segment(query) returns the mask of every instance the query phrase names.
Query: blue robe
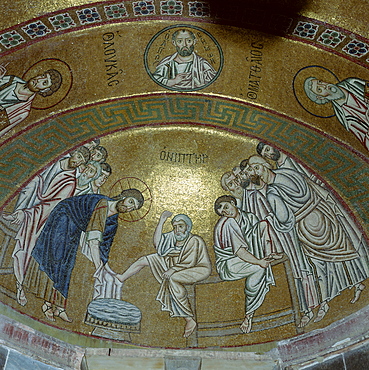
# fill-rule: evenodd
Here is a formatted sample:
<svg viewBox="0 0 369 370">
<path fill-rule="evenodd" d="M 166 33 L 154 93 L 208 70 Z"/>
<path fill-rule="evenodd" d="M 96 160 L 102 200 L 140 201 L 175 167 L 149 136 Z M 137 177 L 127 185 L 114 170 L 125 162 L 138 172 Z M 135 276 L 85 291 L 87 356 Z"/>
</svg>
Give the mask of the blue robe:
<svg viewBox="0 0 369 370">
<path fill-rule="evenodd" d="M 51 213 L 37 241 L 34 249 L 32 255 L 38 263 L 40 270 L 44 271 L 54 283 L 54 288 L 58 290 L 67 299 L 71 275 L 75 264 L 77 251 L 80 239 L 81 233 L 86 231 L 87 227 L 98 202 L 102 199 L 113 200 L 105 196 L 96 194 L 87 194 L 66 199 L 60 202 Z M 104 264 L 107 262 L 110 250 L 118 225 L 118 213 L 107 218 L 103 235 L 103 240 L 100 244 L 100 258 Z"/>
</svg>

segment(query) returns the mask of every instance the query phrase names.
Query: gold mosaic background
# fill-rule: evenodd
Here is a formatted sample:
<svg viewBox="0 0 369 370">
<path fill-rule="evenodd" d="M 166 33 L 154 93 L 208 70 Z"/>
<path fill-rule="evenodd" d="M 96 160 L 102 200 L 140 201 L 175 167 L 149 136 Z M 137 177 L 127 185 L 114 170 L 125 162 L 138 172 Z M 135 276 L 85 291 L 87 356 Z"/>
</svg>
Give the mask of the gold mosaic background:
<svg viewBox="0 0 369 370">
<path fill-rule="evenodd" d="M 295 13 L 284 14 L 288 1 L 282 1 L 280 13 L 290 19 L 288 31 L 283 37 L 230 22 L 228 4 L 210 3 L 210 13 L 203 16 L 192 16 L 185 0 L 182 13 L 171 17 L 160 14 L 160 2 L 154 0 L 155 14 L 134 16 L 132 2 L 124 1 L 128 16 L 110 22 L 104 15 L 104 3 L 69 1 L 35 3 L 18 0 L 4 5 L 6 14 L 1 21 L 0 41 L 4 39 L 3 35 L 16 30 L 25 41 L 13 47 L 1 46 L 0 64 L 6 65 L 8 74 L 27 78 L 44 66 L 59 66 L 63 71 L 63 84 L 58 96 L 46 98 L 46 102 L 36 96 L 28 117 L 0 137 L 1 165 L 1 212 L 12 212 L 19 190 L 37 174 L 71 150 L 98 136 L 109 154 L 108 161 L 114 171 L 101 189 L 102 194 L 111 195 L 111 188 L 120 179 L 130 177 L 138 178 L 150 188 L 150 210 L 143 219 L 133 223 L 120 220 L 117 234 L 110 254 L 109 263 L 113 270 L 121 273 L 139 257 L 153 252 L 152 237 L 161 212 L 187 213 L 193 220 L 193 231 L 205 240 L 213 266 L 212 276 L 217 276 L 214 264 L 213 231 L 218 218 L 213 209 L 214 200 L 225 192 L 220 185 L 221 175 L 255 153 L 257 143 L 261 140 L 273 144 L 308 168 L 323 180 L 329 190 L 347 209 L 367 239 L 368 205 L 368 150 L 333 117 L 325 118 L 314 116 L 303 109 L 294 96 L 293 81 L 298 71 L 304 67 L 317 65 L 316 70 L 323 75 L 322 66 L 341 80 L 352 77 L 369 80 L 366 56 L 355 58 L 333 48 L 319 47 L 312 40 L 296 36 L 295 27 L 299 21 L 324 22 L 368 38 L 366 25 L 356 21 L 356 15 L 366 11 L 365 5 L 353 7 L 349 18 L 343 5 L 331 16 L 331 3 L 311 1 L 308 5 L 293 2 Z M 288 310 L 291 320 L 283 326 L 264 330 L 256 320 L 254 326 L 257 330 L 245 335 L 237 329 L 244 316 L 243 281 L 197 285 L 189 294 L 195 294 L 196 312 L 199 328 L 196 338 L 183 338 L 183 320 L 160 310 L 160 304 L 155 301 L 158 285 L 148 268 L 125 283 L 122 298 L 138 307 L 143 313 L 140 334 L 131 334 L 131 345 L 172 348 L 205 347 L 237 347 L 279 340 L 324 327 L 368 305 L 368 289 L 364 290 L 355 306 L 348 303 L 354 291 L 346 290 L 331 302 L 329 312 L 322 321 L 297 330 L 295 320 L 300 314 L 293 310 L 294 293 L 290 289 L 284 265 L 278 264 L 272 268 L 276 281 L 255 316 L 261 318 Z M 220 75 L 206 87 L 195 91 L 171 91 L 157 84 L 145 69 L 145 51 L 153 38 L 166 27 L 189 27 L 212 36 L 220 46 L 222 54 L 215 54 L 215 69 L 219 71 L 222 57 L 224 63 Z M 56 328 L 52 335 L 83 345 L 102 345 L 98 338 L 90 338 L 92 327 L 84 323 L 87 305 L 91 301 L 94 267 L 79 252 L 71 282 L 68 313 L 73 319 L 72 324 L 63 321 L 47 322 L 40 309 L 42 301 L 29 293 L 27 306 L 17 305 L 14 275 L 7 270 L 12 266 L 13 239 L 9 241 L 2 230 L 2 273 L 0 277 L 2 312 L 19 312 L 27 324 L 47 333 Z M 43 37 L 29 39 L 17 26 L 26 27 L 34 18 L 43 22 L 51 31 Z M 54 33 L 48 18 L 66 12 L 72 15 L 75 26 Z M 79 24 L 76 11 L 96 6 L 102 20 L 88 25 Z M 204 156 L 197 162 L 165 160 L 163 153 L 194 154 Z M 220 326 L 227 323 L 230 332 L 220 336 L 211 335 L 210 323 Z M 154 42 L 148 52 L 150 63 L 155 57 L 154 48 L 161 46 Z M 174 46 L 167 42 L 162 56 L 174 53 Z M 305 106 L 319 116 L 322 112 L 310 101 Z M 200 55 L 204 55 L 206 44 L 194 48 Z M 303 100 L 301 86 L 294 91 Z M 243 2 L 235 2 L 235 9 L 242 8 Z M 111 56 L 115 67 L 109 67 Z"/>
</svg>

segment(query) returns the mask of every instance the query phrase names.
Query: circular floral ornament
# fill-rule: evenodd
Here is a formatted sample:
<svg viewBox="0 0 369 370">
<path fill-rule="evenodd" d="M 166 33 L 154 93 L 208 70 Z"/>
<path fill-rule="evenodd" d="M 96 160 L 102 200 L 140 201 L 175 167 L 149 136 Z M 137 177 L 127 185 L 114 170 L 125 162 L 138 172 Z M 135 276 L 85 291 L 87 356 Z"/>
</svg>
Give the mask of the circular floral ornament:
<svg viewBox="0 0 369 370">
<path fill-rule="evenodd" d="M 345 39 L 345 36 L 338 32 L 339 31 L 331 30 L 325 30 L 320 36 L 317 41 L 324 45 L 326 45 L 334 48 L 339 44 Z"/>
<path fill-rule="evenodd" d="M 161 8 L 161 14 L 166 15 L 182 15 L 183 6 L 181 1 L 171 0 L 167 0 L 169 1 L 162 1 L 160 2 Z"/>
<path fill-rule="evenodd" d="M 76 11 L 78 17 L 81 24 L 83 25 L 91 23 L 101 22 L 102 20 L 95 6 L 90 8 L 87 8 L 79 10 Z"/>
<path fill-rule="evenodd" d="M 127 222 L 135 222 L 140 220 L 144 218 L 149 212 L 151 208 L 152 200 L 152 196 L 151 191 L 145 182 L 135 177 L 125 177 L 116 181 L 112 186 L 109 193 L 109 197 L 113 197 L 119 194 L 124 190 L 129 189 L 136 189 L 140 191 L 144 197 L 144 202 L 143 206 L 139 209 L 131 212 L 121 214 L 120 212 L 119 217 L 120 219 Z"/>
<path fill-rule="evenodd" d="M 352 56 L 359 58 L 365 55 L 369 52 L 369 45 L 361 41 L 357 40 L 351 40 L 343 49 L 343 51 Z"/>
<path fill-rule="evenodd" d="M 72 18 L 68 13 L 63 13 L 65 14 L 59 14 L 55 16 L 48 18 L 50 22 L 56 31 L 62 30 L 70 28 L 77 26 L 76 25 Z"/>
<path fill-rule="evenodd" d="M 223 64 L 223 53 L 219 44 L 213 36 L 208 32 L 198 27 L 190 25 L 177 25 L 167 27 L 156 34 L 150 41 L 146 48 L 144 55 L 144 60 L 146 71 L 154 82 L 163 87 L 170 90 L 181 91 L 194 91 L 204 89 L 215 81 L 219 76 L 222 70 Z"/>
<path fill-rule="evenodd" d="M 25 72 L 23 76 L 23 80 L 27 81 L 34 77 L 41 75 L 45 72 L 50 69 L 55 69 L 61 74 L 62 78 L 62 82 L 59 89 L 51 95 L 46 97 L 42 97 L 37 94 L 33 101 L 32 109 L 47 109 L 54 106 L 62 101 L 66 97 L 70 90 L 72 85 L 73 80 L 72 76 L 72 72 L 68 64 L 61 60 L 57 59 L 50 58 L 41 60 L 33 65 Z"/>
<path fill-rule="evenodd" d="M 25 40 L 15 31 L 11 31 L 0 35 L 0 43 L 7 48 L 7 49 L 12 48 L 20 44 L 25 42 Z"/>
<path fill-rule="evenodd" d="M 304 87 L 305 80 L 310 77 L 313 77 L 321 81 L 322 81 L 334 84 L 338 83 L 339 81 L 338 77 L 330 70 L 324 67 L 316 65 L 312 65 L 301 68 L 295 75 L 293 79 L 293 90 L 295 97 L 297 101 L 304 110 L 313 115 L 317 117 L 324 118 L 329 118 L 335 116 L 333 109 L 332 104 L 323 104 L 319 105 L 309 99 L 305 92 Z"/>
<path fill-rule="evenodd" d="M 108 19 L 112 19 L 123 18 L 128 16 L 128 14 L 124 5 L 125 4 L 114 4 L 112 5 L 104 6 L 105 13 Z"/>
</svg>

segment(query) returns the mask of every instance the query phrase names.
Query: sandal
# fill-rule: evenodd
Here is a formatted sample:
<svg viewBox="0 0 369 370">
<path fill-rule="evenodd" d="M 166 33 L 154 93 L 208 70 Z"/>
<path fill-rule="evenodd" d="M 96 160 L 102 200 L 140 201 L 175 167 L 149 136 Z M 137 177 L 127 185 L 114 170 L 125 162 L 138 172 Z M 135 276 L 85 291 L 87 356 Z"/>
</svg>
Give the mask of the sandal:
<svg viewBox="0 0 369 370">
<path fill-rule="evenodd" d="M 197 324 L 198 323 L 194 322 L 191 327 L 187 328 L 187 326 L 186 324 L 185 330 L 183 336 L 185 338 L 187 338 L 193 333 L 197 326 Z"/>
<path fill-rule="evenodd" d="M 54 314 L 52 310 L 52 306 L 49 302 L 45 302 L 42 306 L 42 311 L 47 319 L 50 321 L 55 321 Z"/>
<path fill-rule="evenodd" d="M 355 303 L 359 300 L 361 293 L 365 288 L 365 285 L 361 283 L 359 283 L 359 284 L 355 286 L 355 291 L 354 296 L 350 301 L 351 304 Z"/>
<path fill-rule="evenodd" d="M 54 312 L 54 316 L 57 317 L 61 318 L 64 321 L 68 322 L 72 322 L 73 320 L 69 318 L 67 314 L 65 309 L 60 307 L 56 307 L 55 311 Z"/>
<path fill-rule="evenodd" d="M 312 311 L 308 311 L 304 313 L 304 314 L 301 318 L 301 320 L 298 326 L 298 328 L 300 328 L 304 327 L 310 322 L 313 317 L 314 316 Z"/>
<path fill-rule="evenodd" d="M 17 301 L 21 306 L 25 306 L 27 304 L 27 300 L 22 284 L 17 281 L 16 283 L 17 293 L 16 297 Z"/>
<path fill-rule="evenodd" d="M 330 307 L 329 306 L 326 302 L 325 302 L 321 304 L 316 317 L 314 320 L 314 323 L 321 321 L 324 317 L 328 311 Z"/>
<path fill-rule="evenodd" d="M 253 312 L 245 316 L 245 318 L 240 327 L 240 330 L 244 333 L 246 334 L 251 332 L 252 324 Z"/>
</svg>

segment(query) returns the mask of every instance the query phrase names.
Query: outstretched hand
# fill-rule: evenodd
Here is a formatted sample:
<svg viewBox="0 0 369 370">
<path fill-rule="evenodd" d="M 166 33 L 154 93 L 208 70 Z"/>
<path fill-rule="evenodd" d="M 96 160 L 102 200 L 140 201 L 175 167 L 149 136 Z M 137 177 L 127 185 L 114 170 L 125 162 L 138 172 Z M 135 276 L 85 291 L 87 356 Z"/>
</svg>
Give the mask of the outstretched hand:
<svg viewBox="0 0 369 370">
<path fill-rule="evenodd" d="M 172 216 L 172 212 L 168 211 L 163 211 L 160 217 L 162 221 L 166 221 L 168 218 Z"/>
<path fill-rule="evenodd" d="M 271 262 L 271 260 L 267 258 L 264 258 L 259 260 L 259 265 L 264 268 L 267 268 Z"/>
<path fill-rule="evenodd" d="M 6 215 L 8 216 L 3 215 L 3 218 L 7 220 L 7 221 L 11 221 L 12 224 L 14 224 L 18 225 L 22 223 L 25 217 L 25 214 L 22 210 L 18 210 L 10 215 Z"/>
<path fill-rule="evenodd" d="M 174 270 L 171 268 L 169 269 L 163 273 L 162 278 L 164 279 L 168 279 L 174 274 L 175 270 Z"/>
</svg>

